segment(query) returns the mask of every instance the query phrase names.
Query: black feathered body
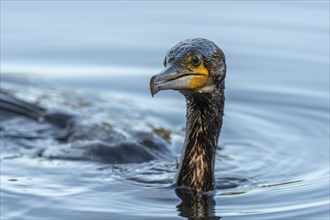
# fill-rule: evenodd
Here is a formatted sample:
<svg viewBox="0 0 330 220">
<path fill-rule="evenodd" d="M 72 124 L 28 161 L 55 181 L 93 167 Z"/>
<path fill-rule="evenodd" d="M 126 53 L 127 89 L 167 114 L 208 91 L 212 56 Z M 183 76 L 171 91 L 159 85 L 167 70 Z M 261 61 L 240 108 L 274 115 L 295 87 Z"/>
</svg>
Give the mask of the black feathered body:
<svg viewBox="0 0 330 220">
<path fill-rule="evenodd" d="M 225 98 L 224 93 L 224 81 L 226 74 L 226 65 L 225 56 L 222 50 L 214 43 L 206 39 L 200 38 L 183 40 L 177 44 L 168 51 L 164 60 L 165 69 L 161 72 L 151 78 L 150 84 L 151 94 L 154 95 L 160 90 L 171 89 L 177 90 L 185 96 L 186 100 L 187 110 L 186 135 L 178 171 L 174 183 L 181 188 L 186 187 L 198 191 L 209 191 L 214 190 L 215 186 L 214 167 L 216 151 L 221 128 L 224 109 L 224 102 Z"/>
<path fill-rule="evenodd" d="M 224 82 L 222 82 L 220 86 L 212 93 L 204 93 L 200 94 L 186 95 L 187 111 L 186 136 L 182 153 L 180 165 L 175 182 L 179 186 L 184 186 L 203 191 L 209 191 L 214 190 L 215 186 L 214 169 L 214 164 L 216 151 L 218 144 L 218 140 L 222 124 L 222 120 L 224 107 Z"/>
</svg>

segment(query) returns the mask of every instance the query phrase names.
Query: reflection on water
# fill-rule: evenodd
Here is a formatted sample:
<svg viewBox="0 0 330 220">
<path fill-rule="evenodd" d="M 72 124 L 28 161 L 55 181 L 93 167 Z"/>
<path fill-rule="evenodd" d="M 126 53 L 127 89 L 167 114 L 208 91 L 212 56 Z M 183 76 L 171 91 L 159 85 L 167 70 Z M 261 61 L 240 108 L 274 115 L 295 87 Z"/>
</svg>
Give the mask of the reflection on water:
<svg viewBox="0 0 330 220">
<path fill-rule="evenodd" d="M 49 111 L 42 123 L 24 118 L 1 122 L 1 214 L 4 219 L 176 219 L 180 218 L 195 219 L 329 219 L 329 3 L 300 1 L 276 2 L 165 2 L 158 3 L 146 2 L 29 2 L 1 1 L 1 89 L 5 89 L 10 95 L 41 106 Z M 218 43 L 226 54 L 228 66 L 224 123 L 215 165 L 217 189 L 207 194 L 198 194 L 182 189 L 171 187 L 184 140 L 185 108 L 184 98 L 173 92 L 164 92 L 153 100 L 149 93 L 149 79 L 161 69 L 163 57 L 168 48 L 179 41 L 190 37 L 205 37 Z M 56 124 L 58 117 L 67 117 L 65 126 Z"/>
<path fill-rule="evenodd" d="M 203 220 L 201 219 L 210 220 L 218 220 L 221 218 L 216 216 L 215 209 L 215 205 L 216 205 L 214 200 L 213 195 L 202 194 L 188 189 L 181 188 L 177 188 L 175 191 L 178 196 L 182 201 L 181 202 L 177 207 L 179 212 L 179 216 L 185 217 L 188 219 L 198 219 Z"/>
</svg>

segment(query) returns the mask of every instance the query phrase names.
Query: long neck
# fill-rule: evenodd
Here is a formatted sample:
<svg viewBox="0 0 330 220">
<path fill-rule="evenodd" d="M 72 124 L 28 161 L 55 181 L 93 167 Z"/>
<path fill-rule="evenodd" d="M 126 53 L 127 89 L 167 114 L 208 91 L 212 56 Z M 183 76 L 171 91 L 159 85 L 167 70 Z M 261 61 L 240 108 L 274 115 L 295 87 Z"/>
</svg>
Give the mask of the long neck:
<svg viewBox="0 0 330 220">
<path fill-rule="evenodd" d="M 224 85 L 220 85 L 222 86 L 212 93 L 198 94 L 191 95 L 186 96 L 187 108 L 186 136 L 180 163 L 175 182 L 178 186 L 184 186 L 201 191 L 209 191 L 214 190 L 215 186 L 214 169 L 215 154 L 217 149 L 218 141 L 222 124 L 222 120 L 224 105 Z"/>
</svg>

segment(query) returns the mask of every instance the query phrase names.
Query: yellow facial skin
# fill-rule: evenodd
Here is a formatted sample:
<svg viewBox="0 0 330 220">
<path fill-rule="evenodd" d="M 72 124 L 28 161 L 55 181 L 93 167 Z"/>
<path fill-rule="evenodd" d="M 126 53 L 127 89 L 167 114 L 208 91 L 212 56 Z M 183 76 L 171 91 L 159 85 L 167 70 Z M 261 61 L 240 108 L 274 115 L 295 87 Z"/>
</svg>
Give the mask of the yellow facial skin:
<svg viewBox="0 0 330 220">
<path fill-rule="evenodd" d="M 193 90 L 196 89 L 200 88 L 200 87 L 204 86 L 208 78 L 209 73 L 207 69 L 203 63 L 201 63 L 198 67 L 194 69 L 197 75 L 193 77 L 189 83 L 188 87 Z"/>
<path fill-rule="evenodd" d="M 209 72 L 207 68 L 205 66 L 203 60 L 199 66 L 195 66 L 191 63 L 192 57 L 191 55 L 186 58 L 186 62 L 185 68 L 191 70 L 191 73 L 197 74 L 191 78 L 189 83 L 188 85 L 188 89 L 194 90 L 204 86 L 209 76 Z"/>
</svg>

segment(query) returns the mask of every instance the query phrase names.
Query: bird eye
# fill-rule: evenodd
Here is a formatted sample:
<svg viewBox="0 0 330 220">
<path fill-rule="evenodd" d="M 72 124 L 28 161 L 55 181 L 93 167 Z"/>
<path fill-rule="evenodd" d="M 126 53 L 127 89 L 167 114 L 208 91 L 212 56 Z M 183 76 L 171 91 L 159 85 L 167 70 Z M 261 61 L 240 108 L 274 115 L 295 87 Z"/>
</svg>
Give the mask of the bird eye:
<svg viewBox="0 0 330 220">
<path fill-rule="evenodd" d="M 201 59 L 199 56 L 195 55 L 194 55 L 191 61 L 191 63 L 195 66 L 196 66 L 200 65 L 202 60 Z"/>
<path fill-rule="evenodd" d="M 164 67 L 166 67 L 166 58 L 165 56 L 163 63 Z"/>
</svg>

